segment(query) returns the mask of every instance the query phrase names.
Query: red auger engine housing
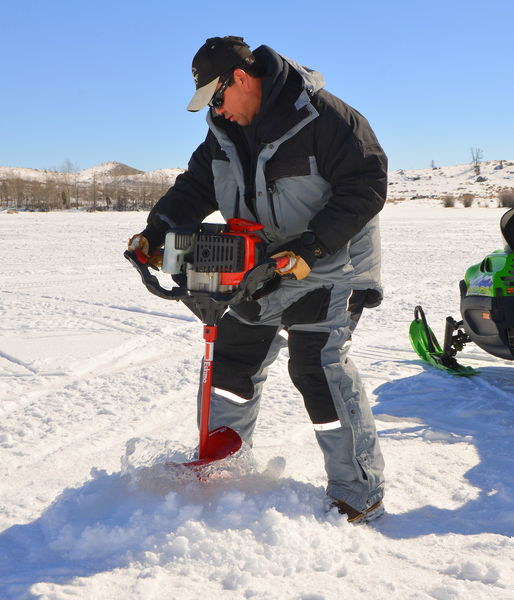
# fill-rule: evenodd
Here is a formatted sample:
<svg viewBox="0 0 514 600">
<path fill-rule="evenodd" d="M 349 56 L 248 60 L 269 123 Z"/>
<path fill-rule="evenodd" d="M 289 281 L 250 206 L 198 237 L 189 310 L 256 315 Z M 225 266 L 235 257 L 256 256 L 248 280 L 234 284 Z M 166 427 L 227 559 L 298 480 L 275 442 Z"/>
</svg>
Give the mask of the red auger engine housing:
<svg viewBox="0 0 514 600">
<path fill-rule="evenodd" d="M 219 292 L 230 292 L 241 283 L 247 271 L 263 261 L 265 257 L 265 243 L 255 232 L 263 229 L 263 225 L 243 219 L 229 219 L 227 224 L 217 224 L 205 223 L 192 227 L 185 226 L 172 229 L 166 235 L 163 257 L 162 271 L 175 276 L 185 276 L 187 290 L 192 291 Z"/>
</svg>

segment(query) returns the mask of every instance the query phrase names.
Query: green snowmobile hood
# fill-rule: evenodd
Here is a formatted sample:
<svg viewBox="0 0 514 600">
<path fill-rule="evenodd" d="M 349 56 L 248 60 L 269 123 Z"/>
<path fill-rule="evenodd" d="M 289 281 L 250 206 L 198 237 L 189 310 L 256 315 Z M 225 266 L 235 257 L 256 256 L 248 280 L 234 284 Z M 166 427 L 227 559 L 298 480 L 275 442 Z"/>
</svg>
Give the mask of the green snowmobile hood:
<svg viewBox="0 0 514 600">
<path fill-rule="evenodd" d="M 486 296 L 490 297 L 507 296 L 514 296 L 514 253 L 498 250 L 486 256 L 479 264 L 474 265 L 467 269 L 464 279 L 467 287 L 466 296 Z"/>
</svg>

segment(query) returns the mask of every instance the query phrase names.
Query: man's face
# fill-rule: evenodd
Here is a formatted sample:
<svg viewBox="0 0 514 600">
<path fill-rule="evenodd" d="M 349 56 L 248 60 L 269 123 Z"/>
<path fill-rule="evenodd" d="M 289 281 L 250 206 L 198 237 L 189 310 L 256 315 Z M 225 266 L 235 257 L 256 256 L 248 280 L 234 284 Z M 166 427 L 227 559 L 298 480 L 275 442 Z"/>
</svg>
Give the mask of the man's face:
<svg viewBox="0 0 514 600">
<path fill-rule="evenodd" d="M 223 97 L 223 103 L 221 107 L 214 109 L 217 114 L 232 122 L 236 122 L 239 126 L 246 126 L 250 124 L 260 109 L 261 99 L 261 84 L 260 79 L 252 77 L 240 69 L 236 69 L 233 74 L 233 79 L 234 83 L 225 89 Z M 217 90 L 222 86 L 218 83 Z"/>
</svg>

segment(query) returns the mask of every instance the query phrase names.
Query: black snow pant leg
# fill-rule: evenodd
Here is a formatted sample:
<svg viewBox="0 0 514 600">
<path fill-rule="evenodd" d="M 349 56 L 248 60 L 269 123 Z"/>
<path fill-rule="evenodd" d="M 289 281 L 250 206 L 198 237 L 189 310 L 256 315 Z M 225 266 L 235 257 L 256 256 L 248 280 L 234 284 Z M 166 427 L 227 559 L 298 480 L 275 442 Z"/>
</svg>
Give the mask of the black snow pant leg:
<svg viewBox="0 0 514 600">
<path fill-rule="evenodd" d="M 302 394 L 306 409 L 313 424 L 324 424 L 338 421 L 338 416 L 321 361 L 321 353 L 329 338 L 329 333 L 289 330 L 289 349 L 290 357 L 288 366 L 291 379 L 295 386 Z"/>
</svg>

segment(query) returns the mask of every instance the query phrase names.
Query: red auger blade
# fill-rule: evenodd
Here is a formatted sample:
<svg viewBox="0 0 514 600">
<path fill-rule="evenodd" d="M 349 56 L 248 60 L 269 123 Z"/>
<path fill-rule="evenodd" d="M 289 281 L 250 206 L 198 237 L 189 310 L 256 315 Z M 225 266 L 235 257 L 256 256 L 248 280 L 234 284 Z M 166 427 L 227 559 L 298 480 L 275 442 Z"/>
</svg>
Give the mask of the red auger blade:
<svg viewBox="0 0 514 600">
<path fill-rule="evenodd" d="M 203 467 L 225 459 L 239 451 L 242 445 L 242 439 L 233 429 L 223 426 L 209 432 L 204 452 L 203 458 L 184 463 L 168 462 L 165 466 L 170 469 L 188 469 L 194 472 L 199 479 L 203 479 Z"/>
</svg>

